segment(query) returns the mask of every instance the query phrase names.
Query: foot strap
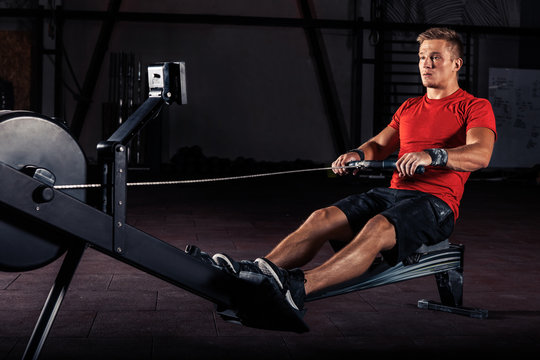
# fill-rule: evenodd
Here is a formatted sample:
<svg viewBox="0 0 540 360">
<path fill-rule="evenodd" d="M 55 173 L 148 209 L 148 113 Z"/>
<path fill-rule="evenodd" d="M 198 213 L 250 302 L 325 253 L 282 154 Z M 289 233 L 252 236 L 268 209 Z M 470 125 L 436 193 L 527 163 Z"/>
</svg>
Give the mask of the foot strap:
<svg viewBox="0 0 540 360">
<path fill-rule="evenodd" d="M 216 312 L 225 320 L 229 322 L 238 323 L 251 327 L 272 330 L 289 331 L 300 333 L 310 331 L 303 319 L 306 310 L 300 311 L 293 309 L 285 299 L 280 290 L 269 278 L 263 275 L 249 272 L 241 272 L 238 281 L 245 281 L 244 293 L 237 295 L 234 300 L 234 309 L 217 307 Z"/>
</svg>

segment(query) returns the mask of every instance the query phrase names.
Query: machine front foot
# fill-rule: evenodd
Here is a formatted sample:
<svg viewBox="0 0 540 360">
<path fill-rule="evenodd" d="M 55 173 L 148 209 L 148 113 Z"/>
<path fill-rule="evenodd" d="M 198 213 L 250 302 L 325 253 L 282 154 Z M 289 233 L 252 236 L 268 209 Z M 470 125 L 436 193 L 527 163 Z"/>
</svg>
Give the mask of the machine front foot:
<svg viewBox="0 0 540 360">
<path fill-rule="evenodd" d="M 423 299 L 418 301 L 418 308 L 422 309 L 426 309 L 447 312 L 455 314 L 464 315 L 473 318 L 482 319 L 486 319 L 488 316 L 488 310 L 483 309 L 471 308 L 460 306 L 450 306 L 446 305 L 433 301 Z"/>
</svg>

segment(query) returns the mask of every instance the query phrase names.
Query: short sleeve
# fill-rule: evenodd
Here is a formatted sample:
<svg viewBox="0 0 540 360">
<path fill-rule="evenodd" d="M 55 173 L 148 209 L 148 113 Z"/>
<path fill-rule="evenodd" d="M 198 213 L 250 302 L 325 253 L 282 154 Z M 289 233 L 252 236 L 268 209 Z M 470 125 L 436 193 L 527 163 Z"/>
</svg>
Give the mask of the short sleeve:
<svg viewBox="0 0 540 360">
<path fill-rule="evenodd" d="M 410 101 L 410 99 L 408 99 L 400 105 L 400 106 L 396 111 L 392 117 L 392 119 L 388 125 L 389 126 L 399 131 L 400 122 L 401 116 L 405 108 L 407 108 Z"/>
<path fill-rule="evenodd" d="M 494 114 L 492 107 L 490 103 L 487 99 L 482 99 L 476 98 L 469 106 L 467 110 L 467 117 L 466 130 L 477 127 L 484 127 L 489 129 L 493 131 L 497 138 L 496 126 L 496 122 Z"/>
</svg>

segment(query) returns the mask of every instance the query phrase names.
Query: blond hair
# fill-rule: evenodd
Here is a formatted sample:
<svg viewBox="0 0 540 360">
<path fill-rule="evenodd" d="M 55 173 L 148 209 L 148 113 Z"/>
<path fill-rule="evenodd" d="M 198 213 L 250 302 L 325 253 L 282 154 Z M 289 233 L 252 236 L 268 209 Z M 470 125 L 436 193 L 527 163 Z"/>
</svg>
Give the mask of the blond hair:
<svg viewBox="0 0 540 360">
<path fill-rule="evenodd" d="M 455 31 L 451 29 L 447 28 L 443 28 L 435 27 L 436 28 L 431 28 L 423 32 L 417 37 L 417 41 L 420 45 L 426 40 L 446 40 L 451 46 L 451 50 L 456 58 L 463 58 L 463 44 L 460 35 Z"/>
</svg>

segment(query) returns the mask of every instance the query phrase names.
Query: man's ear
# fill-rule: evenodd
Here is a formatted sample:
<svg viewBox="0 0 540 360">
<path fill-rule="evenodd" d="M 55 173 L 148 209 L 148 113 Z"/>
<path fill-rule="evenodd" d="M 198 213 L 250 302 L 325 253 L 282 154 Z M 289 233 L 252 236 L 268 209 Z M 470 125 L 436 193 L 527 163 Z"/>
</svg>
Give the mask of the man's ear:
<svg viewBox="0 0 540 360">
<path fill-rule="evenodd" d="M 456 72 L 460 70 L 463 64 L 463 59 L 461 58 L 456 58 L 458 59 L 454 59 L 454 64 L 455 70 Z"/>
</svg>

